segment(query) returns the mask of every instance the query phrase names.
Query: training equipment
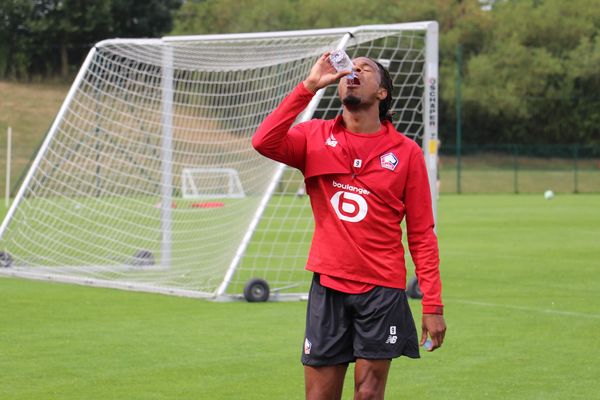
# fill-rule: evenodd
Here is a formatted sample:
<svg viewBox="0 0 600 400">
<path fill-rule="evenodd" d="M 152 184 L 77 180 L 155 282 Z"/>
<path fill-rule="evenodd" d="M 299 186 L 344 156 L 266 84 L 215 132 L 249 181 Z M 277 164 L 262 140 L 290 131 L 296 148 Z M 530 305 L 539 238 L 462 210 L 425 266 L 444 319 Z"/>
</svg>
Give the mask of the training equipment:
<svg viewBox="0 0 600 400">
<path fill-rule="evenodd" d="M 554 196 L 554 192 L 551 190 L 546 190 L 544 193 L 544 198 L 547 200 L 549 200 L 553 198 Z"/>
<path fill-rule="evenodd" d="M 268 283 L 262 279 L 256 278 L 251 280 L 247 282 L 244 288 L 244 298 L 249 302 L 264 302 L 268 300 L 270 293 L 270 289 Z"/>
<path fill-rule="evenodd" d="M 90 51 L 0 227 L 0 274 L 188 296 L 224 299 L 241 298 L 249 279 L 268 281 L 267 290 L 250 290 L 273 299 L 297 298 L 308 291 L 311 276 L 304 269 L 314 223 L 300 173 L 260 156 L 251 146 L 251 137 L 259 124 L 308 73 L 318 57 L 327 51 L 345 50 L 350 57 L 368 56 L 388 67 L 395 84 L 393 109 L 398 130 L 422 143 L 435 205 L 436 193 L 438 60 L 438 25 L 434 22 L 411 23 L 300 31 L 169 37 L 158 39 L 117 39 L 100 42 Z M 333 117 L 342 110 L 335 84 L 319 92 L 297 121 Z"/>
<path fill-rule="evenodd" d="M 237 170 L 233 168 L 183 168 L 181 177 L 182 197 L 186 199 L 219 198 L 242 198 L 246 196 Z"/>
<path fill-rule="evenodd" d="M 417 299 L 421 299 L 423 298 L 423 294 L 419 286 L 418 279 L 414 277 L 409 280 L 408 280 L 406 288 L 406 293 L 409 298 Z"/>
</svg>

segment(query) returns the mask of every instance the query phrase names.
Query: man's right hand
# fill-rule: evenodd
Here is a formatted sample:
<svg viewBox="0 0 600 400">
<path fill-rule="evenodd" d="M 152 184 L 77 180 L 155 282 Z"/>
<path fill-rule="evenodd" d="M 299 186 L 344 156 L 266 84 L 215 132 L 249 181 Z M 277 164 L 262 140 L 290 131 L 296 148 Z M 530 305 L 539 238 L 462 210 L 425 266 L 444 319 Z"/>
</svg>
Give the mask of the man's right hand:
<svg viewBox="0 0 600 400">
<path fill-rule="evenodd" d="M 330 64 L 329 59 L 330 52 L 325 52 L 313 66 L 307 78 L 303 82 L 305 88 L 313 93 L 315 93 L 322 88 L 334 83 L 342 77 L 351 73 L 351 70 L 337 72 L 334 67 Z"/>
</svg>

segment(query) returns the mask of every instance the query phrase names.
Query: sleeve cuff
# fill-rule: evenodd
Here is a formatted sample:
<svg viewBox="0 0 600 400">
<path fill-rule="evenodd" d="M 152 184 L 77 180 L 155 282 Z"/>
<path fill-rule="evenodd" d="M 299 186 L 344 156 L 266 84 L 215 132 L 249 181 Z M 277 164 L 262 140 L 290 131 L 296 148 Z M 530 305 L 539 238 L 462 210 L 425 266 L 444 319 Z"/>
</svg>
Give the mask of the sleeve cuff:
<svg viewBox="0 0 600 400">
<path fill-rule="evenodd" d="M 425 314 L 434 314 L 443 315 L 443 306 L 426 306 L 424 305 L 422 309 L 422 313 Z"/>
</svg>

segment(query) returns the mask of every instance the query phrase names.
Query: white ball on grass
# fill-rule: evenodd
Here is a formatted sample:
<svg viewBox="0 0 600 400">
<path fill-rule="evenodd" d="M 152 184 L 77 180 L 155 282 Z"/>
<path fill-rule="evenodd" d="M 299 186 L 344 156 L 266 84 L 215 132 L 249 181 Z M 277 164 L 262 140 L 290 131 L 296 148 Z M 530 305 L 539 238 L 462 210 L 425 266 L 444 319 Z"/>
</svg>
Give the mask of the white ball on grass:
<svg viewBox="0 0 600 400">
<path fill-rule="evenodd" d="M 547 200 L 549 200 L 553 198 L 554 196 L 554 192 L 551 190 L 546 190 L 544 193 L 544 198 Z"/>
</svg>

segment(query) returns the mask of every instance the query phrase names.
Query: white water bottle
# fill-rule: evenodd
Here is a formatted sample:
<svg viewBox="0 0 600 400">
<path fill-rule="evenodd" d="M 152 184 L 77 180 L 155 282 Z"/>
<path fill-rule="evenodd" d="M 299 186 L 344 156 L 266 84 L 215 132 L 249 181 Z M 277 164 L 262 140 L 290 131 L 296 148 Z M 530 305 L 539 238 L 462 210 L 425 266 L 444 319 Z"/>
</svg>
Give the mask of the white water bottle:
<svg viewBox="0 0 600 400">
<path fill-rule="evenodd" d="M 336 50 L 331 52 L 329 58 L 332 65 L 338 72 L 346 70 L 354 71 L 353 70 L 353 64 L 350 58 L 344 50 L 340 49 L 341 50 Z M 352 79 L 356 77 L 353 71 L 352 73 L 345 77 L 349 79 Z"/>
</svg>

